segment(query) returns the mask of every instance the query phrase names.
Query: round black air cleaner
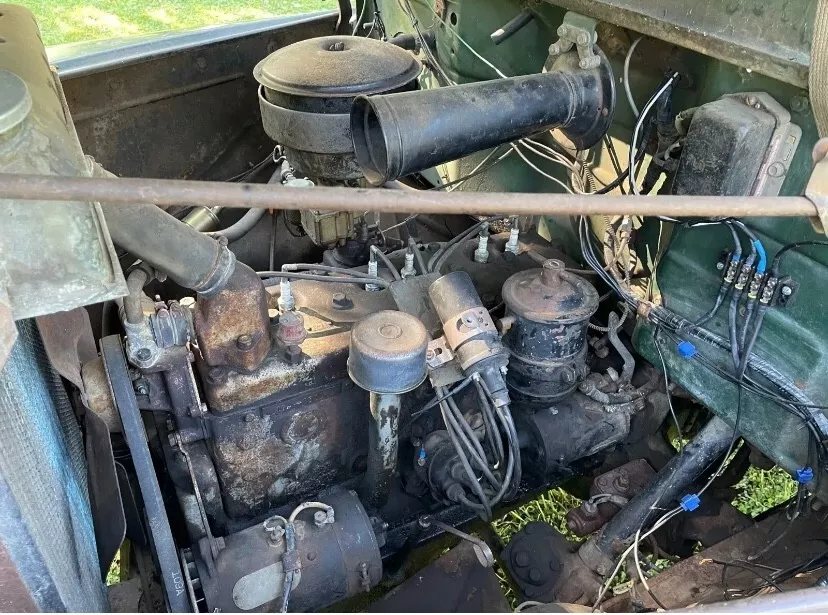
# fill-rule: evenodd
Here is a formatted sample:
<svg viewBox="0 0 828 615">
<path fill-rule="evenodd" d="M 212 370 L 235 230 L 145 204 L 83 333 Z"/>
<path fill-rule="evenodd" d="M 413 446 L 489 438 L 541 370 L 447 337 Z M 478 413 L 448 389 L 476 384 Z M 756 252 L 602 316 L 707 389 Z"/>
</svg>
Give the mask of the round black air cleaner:
<svg viewBox="0 0 828 615">
<path fill-rule="evenodd" d="M 336 180 L 356 179 L 363 176 L 354 156 L 349 114 L 355 96 L 415 90 L 422 65 L 411 53 L 392 44 L 372 39 L 347 36 L 327 36 L 297 42 L 276 51 L 261 61 L 254 69 L 254 76 L 260 84 L 259 97 L 263 123 L 266 133 L 284 148 L 289 162 L 301 173 L 317 178 Z"/>
</svg>

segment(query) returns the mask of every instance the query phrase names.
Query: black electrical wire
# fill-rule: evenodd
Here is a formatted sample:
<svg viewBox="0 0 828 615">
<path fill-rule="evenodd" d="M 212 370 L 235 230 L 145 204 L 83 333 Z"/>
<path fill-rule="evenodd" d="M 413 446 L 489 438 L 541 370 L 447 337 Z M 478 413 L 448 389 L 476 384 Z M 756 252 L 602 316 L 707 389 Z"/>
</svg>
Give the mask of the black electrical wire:
<svg viewBox="0 0 828 615">
<path fill-rule="evenodd" d="M 451 253 L 463 242 L 474 234 L 478 232 L 483 225 L 502 218 L 504 216 L 491 216 L 479 221 L 464 231 L 447 242 L 429 259 L 427 268 L 429 272 L 439 272 L 439 269 Z"/>
<path fill-rule="evenodd" d="M 628 169 L 629 170 L 628 177 L 630 189 L 632 194 L 639 194 L 635 178 L 636 164 L 635 156 L 637 139 L 644 125 L 645 121 L 652 121 L 650 117 L 650 112 L 658 100 L 664 95 L 668 95 L 673 85 L 681 76 L 678 72 L 673 71 L 669 76 L 650 98 L 644 106 L 636 122 L 633 132 L 630 145 Z M 642 140 L 642 144 L 646 145 L 646 140 Z"/>
<path fill-rule="evenodd" d="M 494 458 L 498 464 L 502 463 L 505 459 L 503 445 L 501 438 L 497 437 L 499 434 L 496 420 L 491 406 L 481 386 L 476 382 L 476 387 L 487 433 L 486 432 L 487 441 L 492 449 L 492 453 Z"/>
<path fill-rule="evenodd" d="M 410 420 L 413 420 L 429 411 L 433 408 L 436 407 L 443 401 L 462 390 L 472 383 L 472 377 L 470 376 L 463 380 L 453 388 L 449 390 L 443 395 L 438 395 L 424 406 L 410 415 Z"/>
<path fill-rule="evenodd" d="M 610 161 L 616 174 L 616 179 L 619 183 L 618 187 L 620 188 L 622 194 L 626 196 L 626 191 L 623 185 L 624 177 L 622 177 L 624 173 L 621 167 L 620 160 L 618 156 L 614 145 L 611 138 L 606 134 L 603 139 L 609 155 Z"/>
<path fill-rule="evenodd" d="M 733 283 L 727 281 L 727 272 L 735 261 L 737 274 L 741 259 L 742 249 L 740 240 L 734 227 L 727 219 L 720 222 L 726 225 L 731 232 L 734 244 L 734 250 L 724 268 L 725 273 L 722 281 L 713 307 L 705 314 L 694 322 L 690 328 L 699 327 L 713 319 L 721 307 L 724 303 Z M 687 225 L 692 228 L 693 224 Z"/>
<path fill-rule="evenodd" d="M 645 125 L 641 142 L 635 155 L 633 168 L 643 160 L 652 132 L 652 120 Z M 595 192 L 594 194 L 606 194 L 619 187 L 623 189 L 623 185 L 630 173 L 630 168 L 628 167 L 613 181 Z"/>
<path fill-rule="evenodd" d="M 804 241 L 796 242 L 783 246 L 776 254 L 772 262 L 771 269 L 774 277 L 779 277 L 779 268 L 783 255 L 792 250 L 808 246 L 828 246 L 828 241 L 812 240 Z"/>
<path fill-rule="evenodd" d="M 493 474 L 488 466 L 488 462 L 482 446 L 474 433 L 473 429 L 463 415 L 453 398 L 450 395 L 444 402 L 449 409 L 448 417 L 450 418 L 451 426 L 447 422 L 446 427 L 455 429 L 458 437 L 471 459 L 475 461 L 480 471 L 495 489 L 500 489 L 501 483 Z"/>
<path fill-rule="evenodd" d="M 733 374 L 727 372 L 705 357 L 702 353 L 697 351 L 692 357 L 706 368 L 723 379 L 749 392 L 774 402 L 782 409 L 803 421 L 808 428 L 811 436 L 811 443 L 816 445 L 816 451 L 819 467 L 825 467 L 824 459 L 828 458 L 828 448 L 823 440 L 823 436 L 813 416 L 801 410 L 797 405 L 804 406 L 801 402 L 786 399 L 773 394 L 760 384 L 745 376 L 741 383 Z M 679 337 L 671 334 L 668 329 L 664 331 L 677 343 L 683 340 Z M 828 409 L 828 406 L 819 406 L 815 404 L 808 404 L 816 408 Z"/>
<path fill-rule="evenodd" d="M 447 430 L 448 435 L 458 459 L 461 463 L 468 479 L 468 485 L 472 490 L 479 501 L 482 511 L 481 515 L 486 522 L 492 520 L 492 511 L 484 492 L 474 473 L 456 434 L 453 429 L 449 428 Z M 441 411 L 445 425 L 448 427 L 451 421 L 448 417 L 450 413 L 447 403 L 444 401 L 440 403 Z"/>
<path fill-rule="evenodd" d="M 414 255 L 416 263 L 421 275 L 425 275 L 427 272 L 427 267 L 424 259 L 422 253 L 413 237 L 408 237 L 408 244 L 409 248 Z"/>
<path fill-rule="evenodd" d="M 498 407 L 493 396 L 487 386 L 484 380 L 478 378 L 475 383 L 482 388 L 491 403 L 507 434 L 507 439 L 511 453 L 510 458 L 514 460 L 513 474 L 511 488 L 506 494 L 510 496 L 517 492 L 522 478 L 522 471 L 520 457 L 520 448 L 515 426 L 508 405 Z"/>
<path fill-rule="evenodd" d="M 741 569 L 751 573 L 767 583 L 779 592 L 783 592 L 780 586 L 770 577 L 760 572 L 753 566 L 732 561 L 724 561 L 715 559 L 711 559 L 712 563 L 722 566 L 722 586 L 727 587 L 726 571 L 728 567 L 733 567 Z"/>
<path fill-rule="evenodd" d="M 387 256 L 376 246 L 372 244 L 370 250 L 385 266 L 392 275 L 395 281 L 399 281 L 402 279 L 400 273 Z"/>
</svg>

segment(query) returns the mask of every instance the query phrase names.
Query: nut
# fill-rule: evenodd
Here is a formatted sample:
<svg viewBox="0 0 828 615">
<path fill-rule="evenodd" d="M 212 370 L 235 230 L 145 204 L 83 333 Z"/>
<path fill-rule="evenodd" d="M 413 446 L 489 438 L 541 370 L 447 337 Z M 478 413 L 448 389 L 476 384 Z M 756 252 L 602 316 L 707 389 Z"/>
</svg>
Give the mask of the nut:
<svg viewBox="0 0 828 615">
<path fill-rule="evenodd" d="M 271 544 L 272 545 L 277 547 L 283 545 L 285 531 L 283 527 L 277 526 L 271 530 L 267 530 L 269 535 L 268 539 Z"/>
<path fill-rule="evenodd" d="M 297 345 L 292 345 L 285 348 L 284 356 L 287 362 L 292 365 L 296 365 L 300 363 L 302 359 L 302 352 L 301 348 Z"/>
<path fill-rule="evenodd" d="M 134 382 L 134 389 L 137 395 L 148 395 L 150 391 L 150 387 L 148 382 L 142 378 Z"/>
<path fill-rule="evenodd" d="M 321 527 L 327 523 L 327 516 L 326 512 L 319 510 L 314 513 L 314 523 L 317 527 Z"/>
</svg>

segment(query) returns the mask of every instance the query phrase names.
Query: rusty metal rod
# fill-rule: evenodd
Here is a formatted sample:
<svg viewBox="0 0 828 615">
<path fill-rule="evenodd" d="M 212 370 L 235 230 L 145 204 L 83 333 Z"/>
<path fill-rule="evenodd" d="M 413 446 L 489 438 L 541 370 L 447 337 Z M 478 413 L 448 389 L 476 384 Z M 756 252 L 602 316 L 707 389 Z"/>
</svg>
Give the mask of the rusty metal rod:
<svg viewBox="0 0 828 615">
<path fill-rule="evenodd" d="M 505 213 L 512 215 L 635 215 L 682 217 L 716 217 L 817 216 L 817 211 L 813 203 L 804 197 L 621 196 L 605 195 L 576 195 L 553 193 L 517 193 L 416 191 L 321 187 L 310 189 L 284 189 L 262 184 L 253 184 L 141 178 L 100 178 L 10 174 L 0 174 L 0 199 L 99 202 L 106 205 L 125 204 L 154 204 L 164 206 L 191 205 L 301 210 L 498 215 Z"/>
</svg>

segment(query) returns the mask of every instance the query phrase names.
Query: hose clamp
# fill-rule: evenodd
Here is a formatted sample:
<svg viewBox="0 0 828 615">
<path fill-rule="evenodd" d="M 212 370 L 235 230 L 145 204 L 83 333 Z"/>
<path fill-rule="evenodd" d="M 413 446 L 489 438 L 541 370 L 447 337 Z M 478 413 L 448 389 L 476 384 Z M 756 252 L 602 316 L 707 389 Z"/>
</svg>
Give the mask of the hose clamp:
<svg viewBox="0 0 828 615">
<path fill-rule="evenodd" d="M 219 246 L 217 257 L 214 265 L 211 271 L 202 282 L 193 288 L 202 298 L 209 298 L 215 296 L 225 287 L 235 271 L 236 262 L 236 258 L 233 252 L 229 250 L 226 244 L 226 240 L 220 240 L 217 245 Z"/>
</svg>

